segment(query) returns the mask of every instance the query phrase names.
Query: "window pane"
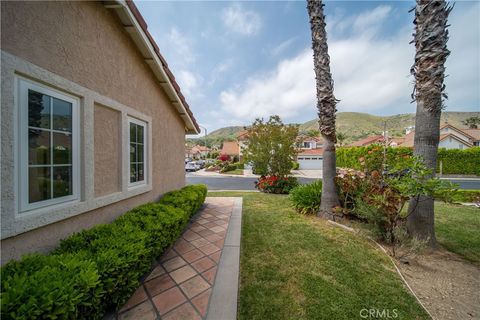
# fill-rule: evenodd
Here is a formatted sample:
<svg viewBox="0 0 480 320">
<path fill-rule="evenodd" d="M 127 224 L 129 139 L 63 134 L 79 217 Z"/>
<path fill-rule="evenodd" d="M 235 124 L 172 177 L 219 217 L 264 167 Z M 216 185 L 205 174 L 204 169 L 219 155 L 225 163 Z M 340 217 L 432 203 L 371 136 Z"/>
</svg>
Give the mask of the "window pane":
<svg viewBox="0 0 480 320">
<path fill-rule="evenodd" d="M 137 164 L 137 168 L 138 174 L 137 181 L 143 181 L 144 179 L 144 165 L 143 163 L 139 163 Z"/>
<path fill-rule="evenodd" d="M 131 164 L 130 167 L 131 167 L 130 172 L 130 182 L 132 183 L 137 182 L 137 165 L 135 164 Z"/>
<path fill-rule="evenodd" d="M 130 145 L 130 163 L 137 162 L 137 145 L 132 143 Z"/>
<path fill-rule="evenodd" d="M 142 145 L 137 145 L 137 162 L 144 162 L 144 146 Z"/>
<path fill-rule="evenodd" d="M 63 197 L 72 194 L 72 171 L 70 166 L 63 167 L 53 167 L 53 198 Z"/>
<path fill-rule="evenodd" d="M 137 141 L 138 143 L 142 143 L 143 145 L 144 141 L 144 127 L 139 125 L 137 125 Z"/>
<path fill-rule="evenodd" d="M 50 132 L 42 130 L 29 129 L 29 164 L 33 165 L 44 164 L 50 164 Z"/>
<path fill-rule="evenodd" d="M 44 200 L 47 200 L 51 198 L 50 189 L 50 167 L 36 167 L 34 168 L 29 168 L 29 203 L 32 203 Z"/>
<path fill-rule="evenodd" d="M 130 142 L 137 142 L 136 133 L 136 131 L 137 125 L 133 123 L 130 123 Z"/>
<path fill-rule="evenodd" d="M 53 124 L 53 129 L 58 130 L 72 132 L 72 104 L 68 102 L 59 99 L 53 98 L 53 108 L 52 112 Z"/>
<path fill-rule="evenodd" d="M 52 132 L 53 138 L 53 164 L 72 164 L 72 135 L 68 133 L 62 134 L 64 133 L 60 133 Z"/>
<path fill-rule="evenodd" d="M 28 114 L 29 126 L 35 127 L 46 128 L 50 128 L 50 97 L 46 95 L 36 92 L 32 90 L 28 90 Z"/>
</svg>

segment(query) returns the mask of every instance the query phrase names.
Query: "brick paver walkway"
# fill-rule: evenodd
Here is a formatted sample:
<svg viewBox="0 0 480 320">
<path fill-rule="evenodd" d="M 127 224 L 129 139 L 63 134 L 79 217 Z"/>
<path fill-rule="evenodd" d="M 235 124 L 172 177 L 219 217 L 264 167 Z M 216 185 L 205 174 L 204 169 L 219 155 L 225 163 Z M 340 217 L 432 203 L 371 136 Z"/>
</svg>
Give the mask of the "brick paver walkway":
<svg viewBox="0 0 480 320">
<path fill-rule="evenodd" d="M 167 320 L 178 319 L 205 319 L 210 298 L 226 234 L 234 204 L 234 198 L 218 198 L 212 197 L 205 200 L 206 207 L 195 217 L 175 244 L 160 260 L 158 264 L 118 313 L 117 319 L 163 319 Z"/>
</svg>

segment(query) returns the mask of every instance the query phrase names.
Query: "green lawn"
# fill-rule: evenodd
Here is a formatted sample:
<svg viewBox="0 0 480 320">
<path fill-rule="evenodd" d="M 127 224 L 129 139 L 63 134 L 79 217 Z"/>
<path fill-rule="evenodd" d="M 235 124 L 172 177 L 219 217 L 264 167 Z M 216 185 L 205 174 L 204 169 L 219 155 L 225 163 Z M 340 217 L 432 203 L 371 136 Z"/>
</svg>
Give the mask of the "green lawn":
<svg viewBox="0 0 480 320">
<path fill-rule="evenodd" d="M 243 169 L 236 169 L 234 170 L 225 172 L 222 174 L 228 174 L 239 175 L 243 175 Z"/>
<path fill-rule="evenodd" d="M 395 272 L 388 258 L 365 239 L 333 226 L 322 220 L 297 214 L 291 207 L 287 196 L 256 193 L 214 192 L 208 196 L 243 196 L 243 216 L 241 256 L 239 319 L 251 320 L 256 319 L 361 319 L 360 312 L 366 313 L 365 309 L 375 308 L 382 312 L 385 308 L 392 316 L 394 312 L 398 313 L 397 319 L 428 319 L 427 315 L 408 292 Z"/>
<path fill-rule="evenodd" d="M 438 243 L 448 250 L 456 253 L 468 260 L 480 265 L 480 211 L 478 208 L 456 205 L 445 204 L 437 202 L 435 205 L 436 211 L 435 219 L 436 227 L 436 235 Z"/>
</svg>

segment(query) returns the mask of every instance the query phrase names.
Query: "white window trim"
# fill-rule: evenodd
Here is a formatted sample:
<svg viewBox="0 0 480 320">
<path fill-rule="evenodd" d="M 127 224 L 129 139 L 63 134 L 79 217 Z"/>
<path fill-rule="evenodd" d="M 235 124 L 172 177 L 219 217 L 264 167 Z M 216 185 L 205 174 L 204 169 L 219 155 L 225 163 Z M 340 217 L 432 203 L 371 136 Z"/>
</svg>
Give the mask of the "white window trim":
<svg viewBox="0 0 480 320">
<path fill-rule="evenodd" d="M 80 106 L 79 99 L 76 97 L 45 86 L 27 79 L 17 76 L 17 105 L 19 125 L 19 130 L 18 134 L 19 138 L 18 143 L 19 156 L 18 160 L 19 164 L 19 183 L 18 187 L 19 201 L 19 214 L 29 211 L 68 202 L 75 202 L 79 200 L 80 196 L 80 125 L 79 108 Z M 28 89 L 72 103 L 72 195 L 41 201 L 33 203 L 29 203 L 29 199 L 28 156 Z"/>
<path fill-rule="evenodd" d="M 128 161 L 128 170 L 127 174 L 128 178 L 128 187 L 129 189 L 148 184 L 147 180 L 149 176 L 149 158 L 147 157 L 149 148 L 148 123 L 144 121 L 128 116 L 127 127 L 127 139 Z M 131 164 L 130 151 L 130 142 L 131 144 L 130 135 L 130 124 L 133 123 L 144 127 L 143 131 L 144 135 L 143 140 L 143 152 L 144 180 L 135 182 L 130 182 L 130 168 Z"/>
</svg>

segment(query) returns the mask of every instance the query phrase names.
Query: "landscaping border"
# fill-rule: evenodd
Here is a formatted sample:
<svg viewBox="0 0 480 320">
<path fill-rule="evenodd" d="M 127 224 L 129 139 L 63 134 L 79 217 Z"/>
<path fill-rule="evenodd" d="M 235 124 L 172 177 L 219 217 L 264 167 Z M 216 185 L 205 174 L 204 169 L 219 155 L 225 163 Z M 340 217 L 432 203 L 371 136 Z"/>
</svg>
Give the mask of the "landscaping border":
<svg viewBox="0 0 480 320">
<path fill-rule="evenodd" d="M 239 286 L 240 260 L 240 246 L 241 238 L 242 216 L 243 198 L 239 197 L 235 197 L 235 201 L 226 236 L 224 245 L 220 259 L 212 293 L 210 300 L 206 318 L 208 320 L 233 320 L 237 319 L 238 292 Z"/>
</svg>

